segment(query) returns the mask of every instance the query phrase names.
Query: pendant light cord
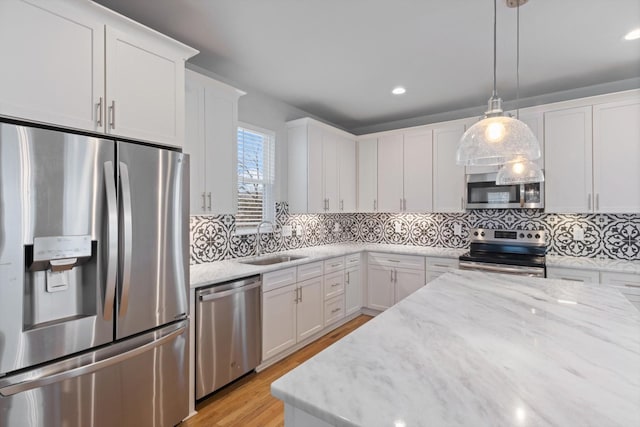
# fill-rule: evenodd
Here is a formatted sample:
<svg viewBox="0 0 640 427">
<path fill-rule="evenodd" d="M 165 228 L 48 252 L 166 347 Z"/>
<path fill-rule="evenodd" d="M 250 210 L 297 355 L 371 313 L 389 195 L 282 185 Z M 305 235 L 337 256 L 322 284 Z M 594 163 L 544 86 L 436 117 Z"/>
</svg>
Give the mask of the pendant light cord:
<svg viewBox="0 0 640 427">
<path fill-rule="evenodd" d="M 493 37 L 493 97 L 497 96 L 496 82 L 497 54 L 497 0 L 494 0 L 494 14 Z"/>
<path fill-rule="evenodd" d="M 517 13 L 517 28 L 516 41 L 517 45 L 516 58 L 516 80 L 517 84 L 516 91 L 516 117 L 519 121 L 519 89 L 520 85 L 519 80 L 519 73 L 520 53 L 519 49 L 520 29 L 519 31 L 520 23 L 520 1 L 518 1 L 516 9 Z"/>
</svg>

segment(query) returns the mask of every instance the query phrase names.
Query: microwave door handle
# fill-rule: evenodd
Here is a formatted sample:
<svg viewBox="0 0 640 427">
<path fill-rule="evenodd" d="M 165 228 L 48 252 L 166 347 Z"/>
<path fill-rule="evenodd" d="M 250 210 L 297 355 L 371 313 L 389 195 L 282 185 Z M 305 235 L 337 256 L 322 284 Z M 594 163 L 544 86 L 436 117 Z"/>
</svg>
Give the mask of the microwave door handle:
<svg viewBox="0 0 640 427">
<path fill-rule="evenodd" d="M 127 166 L 124 162 L 120 162 L 120 179 L 121 195 L 122 217 L 123 252 L 121 282 L 121 292 L 119 314 L 122 317 L 126 312 L 128 307 L 131 273 L 132 241 L 132 219 L 131 192 L 129 175 Z"/>
<path fill-rule="evenodd" d="M 104 303 L 103 312 L 103 318 L 109 322 L 113 314 L 113 308 L 115 299 L 118 243 L 118 216 L 114 167 L 112 161 L 106 161 L 103 169 L 104 173 L 105 189 L 107 205 L 107 238 L 106 245 L 107 254 Z"/>
</svg>

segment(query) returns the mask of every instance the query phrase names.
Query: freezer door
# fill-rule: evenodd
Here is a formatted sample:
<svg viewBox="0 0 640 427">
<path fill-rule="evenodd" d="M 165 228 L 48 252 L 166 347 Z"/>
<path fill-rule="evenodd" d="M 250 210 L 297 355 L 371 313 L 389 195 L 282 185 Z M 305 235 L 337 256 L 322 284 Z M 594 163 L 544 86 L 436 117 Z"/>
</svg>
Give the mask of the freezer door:
<svg viewBox="0 0 640 427">
<path fill-rule="evenodd" d="M 0 122 L 0 375 L 72 354 L 113 340 L 113 308 L 117 263 L 117 209 L 115 187 L 115 145 L 113 141 Z"/>
<path fill-rule="evenodd" d="M 117 303 L 116 338 L 119 339 L 148 330 L 184 317 L 188 312 L 187 284 L 188 266 L 188 165 L 183 154 L 154 147 L 118 142 L 117 149 L 119 176 L 118 195 L 120 219 L 119 283 Z"/>
<path fill-rule="evenodd" d="M 110 427 L 114 426 L 133 427 L 159 427 L 174 426 L 188 415 L 188 321 L 184 320 L 147 334 L 140 335 L 101 349 L 59 361 L 0 379 L 0 426 L 43 427 Z"/>
</svg>

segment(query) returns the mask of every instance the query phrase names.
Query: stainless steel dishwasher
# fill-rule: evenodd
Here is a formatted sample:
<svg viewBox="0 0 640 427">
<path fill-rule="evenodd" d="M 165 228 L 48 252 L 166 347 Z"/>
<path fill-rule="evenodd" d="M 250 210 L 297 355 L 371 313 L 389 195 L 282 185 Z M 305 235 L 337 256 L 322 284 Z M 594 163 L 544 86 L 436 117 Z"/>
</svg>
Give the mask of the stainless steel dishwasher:
<svg viewBox="0 0 640 427">
<path fill-rule="evenodd" d="M 260 276 L 254 276 L 243 279 L 219 284 L 198 291 L 196 314 L 197 321 L 196 340 L 196 398 L 199 399 L 253 370 L 261 361 L 261 283 Z"/>
</svg>

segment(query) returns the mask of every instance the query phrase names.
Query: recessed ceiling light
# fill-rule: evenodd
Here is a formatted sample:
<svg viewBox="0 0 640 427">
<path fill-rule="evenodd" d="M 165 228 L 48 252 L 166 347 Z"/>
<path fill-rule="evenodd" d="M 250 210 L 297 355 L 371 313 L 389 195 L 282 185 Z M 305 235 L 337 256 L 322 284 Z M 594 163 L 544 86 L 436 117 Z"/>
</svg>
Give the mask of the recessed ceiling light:
<svg viewBox="0 0 640 427">
<path fill-rule="evenodd" d="M 396 95 L 400 95 L 405 93 L 406 91 L 407 90 L 403 87 L 396 87 L 392 90 L 392 94 Z"/>
<path fill-rule="evenodd" d="M 640 39 L 640 28 L 637 28 L 627 33 L 624 37 L 625 40 L 633 40 Z"/>
</svg>

